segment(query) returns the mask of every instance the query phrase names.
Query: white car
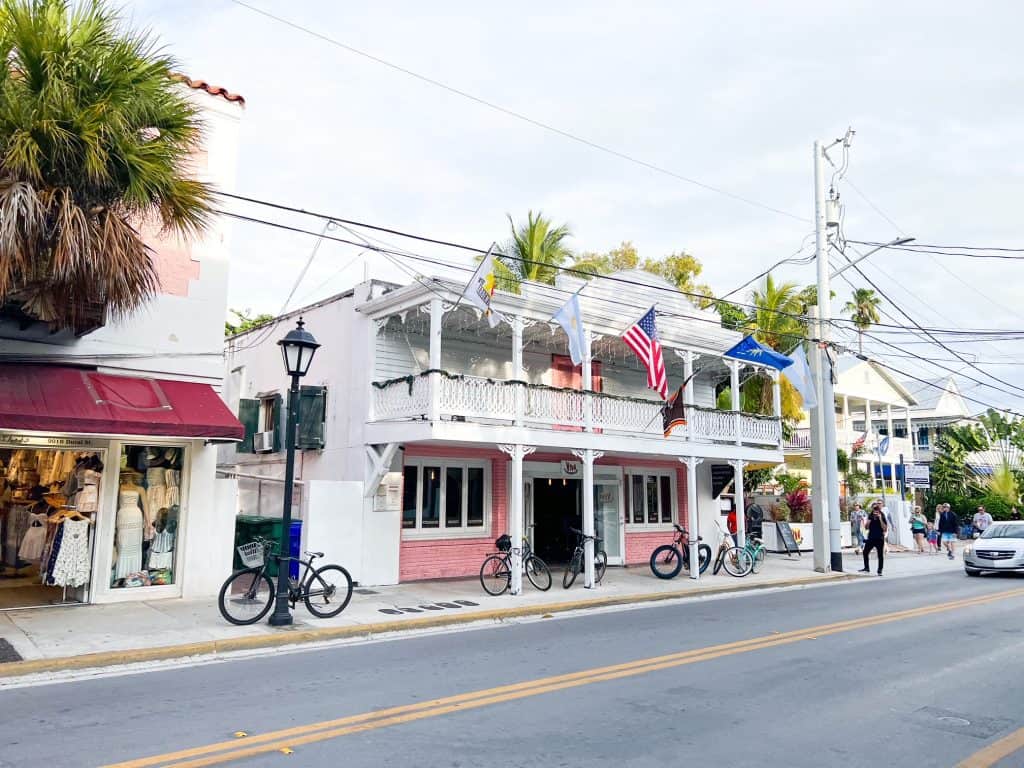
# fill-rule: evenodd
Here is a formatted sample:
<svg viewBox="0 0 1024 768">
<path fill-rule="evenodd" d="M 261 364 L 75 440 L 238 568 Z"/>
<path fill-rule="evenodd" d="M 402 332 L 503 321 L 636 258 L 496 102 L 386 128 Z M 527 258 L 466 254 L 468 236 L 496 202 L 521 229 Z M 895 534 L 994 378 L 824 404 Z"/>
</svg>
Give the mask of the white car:
<svg viewBox="0 0 1024 768">
<path fill-rule="evenodd" d="M 987 530 L 963 549 L 964 568 L 967 575 L 976 577 L 985 571 L 1024 571 L 1024 521 L 999 521 L 991 524 Z"/>
</svg>

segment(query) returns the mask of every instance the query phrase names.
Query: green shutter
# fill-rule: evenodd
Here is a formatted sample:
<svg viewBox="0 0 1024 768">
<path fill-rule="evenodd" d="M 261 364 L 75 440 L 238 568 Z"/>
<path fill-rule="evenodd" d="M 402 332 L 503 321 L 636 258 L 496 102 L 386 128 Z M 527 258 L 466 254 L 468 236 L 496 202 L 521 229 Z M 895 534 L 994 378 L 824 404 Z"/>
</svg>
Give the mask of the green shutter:
<svg viewBox="0 0 1024 768">
<path fill-rule="evenodd" d="M 238 418 L 245 430 L 245 437 L 236 447 L 237 453 L 253 453 L 254 445 L 254 434 L 258 431 L 259 425 L 258 421 L 259 415 L 260 401 L 255 399 L 239 399 Z"/>
<path fill-rule="evenodd" d="M 273 444 L 273 452 L 279 452 L 283 450 L 284 444 L 283 440 L 287 424 L 287 412 L 283 405 L 283 398 L 279 393 L 273 396 L 272 415 L 271 423 L 274 425 Z"/>
<path fill-rule="evenodd" d="M 324 428 L 326 399 L 326 388 L 319 386 L 302 386 L 300 390 L 299 405 L 299 423 L 297 437 L 297 448 L 304 449 L 318 450 L 323 448 L 325 444 L 325 432 Z"/>
</svg>

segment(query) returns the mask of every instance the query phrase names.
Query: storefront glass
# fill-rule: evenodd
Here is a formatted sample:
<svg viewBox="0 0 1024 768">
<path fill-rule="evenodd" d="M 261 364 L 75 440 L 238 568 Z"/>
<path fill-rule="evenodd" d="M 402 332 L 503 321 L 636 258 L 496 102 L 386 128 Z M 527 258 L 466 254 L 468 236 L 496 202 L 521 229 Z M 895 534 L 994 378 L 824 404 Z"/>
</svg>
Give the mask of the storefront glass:
<svg viewBox="0 0 1024 768">
<path fill-rule="evenodd" d="M 176 558 L 179 529 L 182 514 L 181 503 L 181 474 L 184 450 L 180 447 L 124 445 L 120 457 L 113 555 L 110 582 L 111 588 L 132 588 L 175 584 Z"/>
<path fill-rule="evenodd" d="M 99 514 L 104 467 L 102 451 L 72 449 L 0 448 L 0 609 L 48 605 L 86 601 L 91 581 L 92 553 L 96 519 Z"/>
</svg>

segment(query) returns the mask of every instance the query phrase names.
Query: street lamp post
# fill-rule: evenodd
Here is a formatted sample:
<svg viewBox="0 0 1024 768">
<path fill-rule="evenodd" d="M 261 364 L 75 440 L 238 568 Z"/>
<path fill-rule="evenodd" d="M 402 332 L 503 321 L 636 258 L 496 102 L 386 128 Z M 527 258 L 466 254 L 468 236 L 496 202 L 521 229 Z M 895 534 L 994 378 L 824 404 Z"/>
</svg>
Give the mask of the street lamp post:
<svg viewBox="0 0 1024 768">
<path fill-rule="evenodd" d="M 286 626 L 292 624 L 289 601 L 290 545 L 291 513 L 294 481 L 294 458 L 298 419 L 299 379 L 307 374 L 315 353 L 319 346 L 312 334 L 305 330 L 301 316 L 295 328 L 279 341 L 286 370 L 291 379 L 288 401 L 285 434 L 286 460 L 280 553 L 282 558 L 279 563 L 275 608 L 268 622 L 273 626 Z"/>
</svg>

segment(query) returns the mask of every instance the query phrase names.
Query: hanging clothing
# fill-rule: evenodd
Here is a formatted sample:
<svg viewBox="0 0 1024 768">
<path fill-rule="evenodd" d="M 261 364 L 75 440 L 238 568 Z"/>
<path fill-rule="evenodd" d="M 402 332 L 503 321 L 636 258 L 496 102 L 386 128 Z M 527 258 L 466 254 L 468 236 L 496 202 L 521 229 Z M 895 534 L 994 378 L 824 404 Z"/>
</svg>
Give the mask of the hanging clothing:
<svg viewBox="0 0 1024 768">
<path fill-rule="evenodd" d="M 77 491 L 73 504 L 79 512 L 90 513 L 97 511 L 99 497 L 98 492 L 101 473 L 88 469 L 80 469 L 75 472 Z"/>
<path fill-rule="evenodd" d="M 21 542 L 28 530 L 32 511 L 34 504 L 21 505 L 17 504 L 9 507 L 4 522 L 4 534 L 0 549 L 0 560 L 11 566 L 17 566 L 18 552 Z"/>
<path fill-rule="evenodd" d="M 48 547 L 44 551 L 43 561 L 46 563 L 46 567 L 41 572 L 41 581 L 45 584 L 53 584 L 51 576 L 60 550 L 64 528 L 62 524 L 53 525 L 54 531 Z"/>
<path fill-rule="evenodd" d="M 123 579 L 131 573 L 142 570 L 142 546 L 145 523 L 142 510 L 139 505 L 140 497 L 137 491 L 122 490 L 119 494 L 118 510 L 116 516 L 116 529 L 117 559 L 115 567 L 114 579 Z"/>
<path fill-rule="evenodd" d="M 62 534 L 60 545 L 49 579 L 51 584 L 58 586 L 80 587 L 88 583 L 90 575 L 90 559 L 89 554 L 90 524 L 89 520 L 76 520 L 68 519 L 61 524 Z"/>
<path fill-rule="evenodd" d="M 169 508 L 180 505 L 180 478 L 181 474 L 180 470 L 166 469 L 166 485 L 167 489 L 166 506 Z"/>
<path fill-rule="evenodd" d="M 35 513 L 30 516 L 29 526 L 19 546 L 18 555 L 19 559 L 26 561 L 39 561 L 42 556 L 47 534 L 46 523 L 47 517 L 46 513 Z"/>
<path fill-rule="evenodd" d="M 147 469 L 146 476 L 146 489 L 148 505 L 151 516 L 155 519 L 161 509 L 168 508 L 166 478 L 166 470 L 160 466 Z M 155 530 L 150 523 L 146 528 L 144 538 L 148 541 L 154 537 Z"/>
<path fill-rule="evenodd" d="M 169 568 L 173 565 L 173 554 L 175 534 L 165 530 L 155 534 L 149 551 L 148 568 L 151 570 Z"/>
</svg>

